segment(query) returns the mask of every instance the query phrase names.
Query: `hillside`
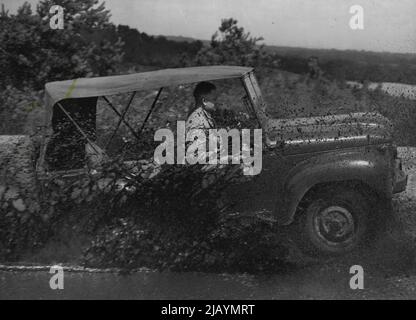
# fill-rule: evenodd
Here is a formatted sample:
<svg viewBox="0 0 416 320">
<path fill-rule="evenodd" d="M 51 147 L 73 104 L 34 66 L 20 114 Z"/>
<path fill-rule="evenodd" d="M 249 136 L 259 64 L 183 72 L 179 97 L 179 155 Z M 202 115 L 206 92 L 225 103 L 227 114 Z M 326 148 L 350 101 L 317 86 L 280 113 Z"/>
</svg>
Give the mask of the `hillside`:
<svg viewBox="0 0 416 320">
<path fill-rule="evenodd" d="M 406 53 L 379 52 L 351 50 L 321 49 L 269 45 L 265 45 L 264 48 L 266 52 L 276 56 L 280 59 L 280 68 L 283 70 L 302 74 L 308 72 L 307 61 L 309 57 L 314 56 L 319 59 L 320 66 L 328 78 L 339 80 L 348 80 L 382 82 L 397 82 L 411 84 L 416 84 L 416 54 Z M 178 42 L 197 43 L 201 43 L 206 46 L 209 45 L 209 40 L 198 40 L 190 37 L 174 36 L 165 36 L 167 40 Z"/>
<path fill-rule="evenodd" d="M 300 73 L 304 73 L 307 69 L 306 62 L 309 57 L 314 56 L 318 58 L 320 66 L 329 78 L 340 80 L 373 81 L 374 82 L 396 82 L 412 84 L 416 84 L 416 54 L 410 54 L 383 52 L 378 52 L 347 50 L 325 49 L 316 49 L 274 46 L 266 46 L 265 49 L 269 52 L 278 55 L 281 60 L 281 68 L 285 70 Z"/>
</svg>

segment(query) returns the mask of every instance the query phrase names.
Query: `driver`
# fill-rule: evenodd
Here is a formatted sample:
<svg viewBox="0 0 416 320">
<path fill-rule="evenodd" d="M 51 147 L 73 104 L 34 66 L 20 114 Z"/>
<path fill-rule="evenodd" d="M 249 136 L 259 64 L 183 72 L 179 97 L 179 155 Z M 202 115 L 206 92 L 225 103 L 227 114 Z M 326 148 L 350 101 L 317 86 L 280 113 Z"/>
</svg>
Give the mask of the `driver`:
<svg viewBox="0 0 416 320">
<path fill-rule="evenodd" d="M 211 138 L 216 139 L 219 148 L 221 145 L 221 141 L 219 136 L 210 137 L 209 130 L 217 127 L 214 119 L 212 115 L 216 108 L 214 103 L 216 96 L 216 86 L 209 82 L 199 82 L 195 88 L 193 94 L 195 101 L 194 108 L 190 112 L 185 124 L 186 136 L 186 140 L 189 146 L 190 141 L 192 141 L 192 131 L 199 129 L 204 131 L 207 139 Z M 207 162 L 211 153 L 199 153 L 199 160 L 205 159 Z M 205 142 L 205 145 L 198 149 L 206 150 L 207 144 Z"/>
<path fill-rule="evenodd" d="M 211 114 L 215 109 L 215 105 L 212 101 L 216 94 L 216 86 L 209 82 L 199 82 L 195 88 L 193 94 L 195 101 L 194 108 L 190 111 L 185 125 L 187 135 L 191 129 L 211 129 L 216 127 L 215 122 Z"/>
</svg>

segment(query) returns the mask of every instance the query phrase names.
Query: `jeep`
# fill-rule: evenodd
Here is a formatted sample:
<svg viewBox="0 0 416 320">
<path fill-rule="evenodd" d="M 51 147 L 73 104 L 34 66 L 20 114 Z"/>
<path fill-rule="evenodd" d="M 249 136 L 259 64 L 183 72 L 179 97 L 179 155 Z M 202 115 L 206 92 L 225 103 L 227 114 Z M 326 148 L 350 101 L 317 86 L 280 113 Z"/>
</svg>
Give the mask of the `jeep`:
<svg viewBox="0 0 416 320">
<path fill-rule="evenodd" d="M 18 185 L 24 188 L 42 185 L 47 178 L 58 173 L 65 177 L 75 179 L 89 170 L 86 162 L 95 155 L 105 154 L 105 150 L 95 143 L 97 97 L 104 99 L 118 120 L 116 131 L 121 124 L 125 125 L 134 137 L 139 138 L 142 130 L 155 107 L 164 87 L 187 85 L 203 81 L 212 81 L 228 79 L 239 79 L 245 92 L 242 103 L 248 116 L 255 120 L 257 127 L 262 129 L 263 143 L 262 171 L 245 184 L 230 192 L 228 196 L 236 198 L 235 210 L 248 213 L 262 212 L 279 226 L 295 226 L 295 239 L 302 243 L 300 247 L 309 253 L 323 255 L 342 254 L 355 248 L 365 239 L 375 219 L 381 219 L 379 211 L 375 210 L 377 204 L 391 202 L 392 195 L 405 190 L 408 181 L 392 139 L 392 127 L 389 121 L 378 113 L 355 113 L 314 117 L 286 119 L 274 119 L 269 116 L 253 68 L 234 66 L 208 66 L 159 70 L 134 74 L 51 82 L 45 85 L 45 124 L 38 148 L 26 137 L 0 137 L 0 150 L 10 150 L 7 155 L 26 158 L 25 162 L 20 159 L 15 160 L 25 164 L 25 176 L 16 175 Z M 125 118 L 135 92 L 144 90 L 158 90 L 140 129 L 129 123 Z M 106 96 L 120 93 L 133 93 L 132 98 L 121 113 Z M 73 144 L 67 143 L 76 135 L 81 136 L 82 143 Z M 70 122 L 70 128 L 62 126 L 62 118 Z M 72 158 L 70 168 L 63 160 Z M 14 152 L 10 145 L 15 146 L 18 151 Z M 55 151 L 55 158 L 49 155 Z"/>
</svg>

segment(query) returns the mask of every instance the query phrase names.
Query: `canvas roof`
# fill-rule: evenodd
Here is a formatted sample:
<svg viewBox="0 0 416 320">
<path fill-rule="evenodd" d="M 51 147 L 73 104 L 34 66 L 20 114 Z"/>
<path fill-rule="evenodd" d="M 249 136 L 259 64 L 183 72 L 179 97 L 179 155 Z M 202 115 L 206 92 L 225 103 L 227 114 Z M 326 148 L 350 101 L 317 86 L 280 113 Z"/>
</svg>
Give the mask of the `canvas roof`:
<svg viewBox="0 0 416 320">
<path fill-rule="evenodd" d="M 71 80 L 51 82 L 45 85 L 46 105 L 49 110 L 58 102 L 64 99 L 72 98 L 95 97 L 144 90 L 158 89 L 162 87 L 193 83 L 203 81 L 237 78 L 241 77 L 253 70 L 253 68 L 236 66 L 205 66 L 201 67 L 177 68 L 131 74 L 90 78 L 83 78 Z"/>
</svg>

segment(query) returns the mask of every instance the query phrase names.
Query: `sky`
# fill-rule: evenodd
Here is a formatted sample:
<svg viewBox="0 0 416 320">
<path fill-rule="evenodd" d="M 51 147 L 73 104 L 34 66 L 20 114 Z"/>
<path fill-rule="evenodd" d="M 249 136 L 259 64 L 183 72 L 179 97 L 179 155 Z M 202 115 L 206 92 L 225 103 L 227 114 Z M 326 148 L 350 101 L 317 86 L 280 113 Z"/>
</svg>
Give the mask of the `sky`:
<svg viewBox="0 0 416 320">
<path fill-rule="evenodd" d="M 416 0 L 106 0 L 106 7 L 111 10 L 112 16 L 111 20 L 116 24 L 125 24 L 152 35 L 171 35 L 191 37 L 206 40 L 218 29 L 222 18 L 232 17 L 238 20 L 239 24 L 254 36 L 262 36 L 267 44 L 285 46 L 317 48 L 326 48 L 416 53 Z M 353 5 L 360 5 L 364 10 L 364 30 L 351 30 L 349 23 L 352 16 L 349 9 Z M 13 13 L 25 0 L 0 0 Z M 35 5 L 38 0 L 28 0 Z"/>
</svg>

